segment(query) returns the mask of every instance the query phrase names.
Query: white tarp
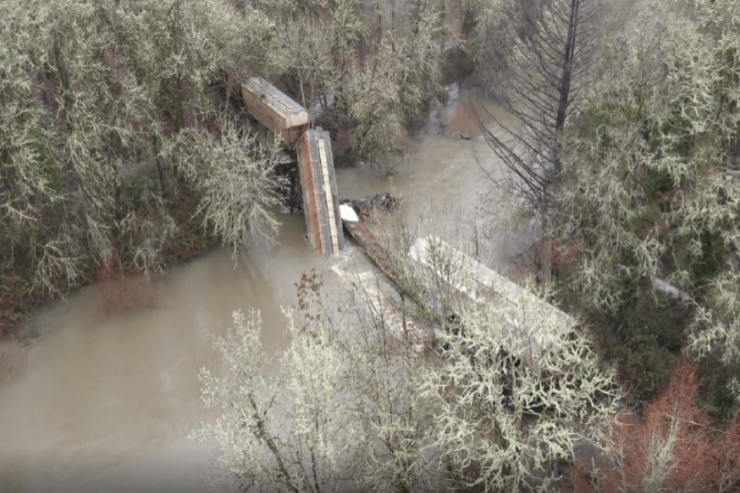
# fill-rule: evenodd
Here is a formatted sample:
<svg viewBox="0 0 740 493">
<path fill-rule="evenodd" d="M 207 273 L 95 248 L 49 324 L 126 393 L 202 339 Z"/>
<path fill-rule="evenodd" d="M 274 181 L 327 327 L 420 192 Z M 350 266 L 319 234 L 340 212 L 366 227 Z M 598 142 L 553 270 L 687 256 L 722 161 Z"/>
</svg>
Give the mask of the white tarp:
<svg viewBox="0 0 740 493">
<path fill-rule="evenodd" d="M 340 204 L 339 208 L 342 221 L 350 222 L 351 223 L 355 223 L 359 222 L 359 218 L 357 214 L 353 208 L 349 205 L 345 204 Z"/>
</svg>

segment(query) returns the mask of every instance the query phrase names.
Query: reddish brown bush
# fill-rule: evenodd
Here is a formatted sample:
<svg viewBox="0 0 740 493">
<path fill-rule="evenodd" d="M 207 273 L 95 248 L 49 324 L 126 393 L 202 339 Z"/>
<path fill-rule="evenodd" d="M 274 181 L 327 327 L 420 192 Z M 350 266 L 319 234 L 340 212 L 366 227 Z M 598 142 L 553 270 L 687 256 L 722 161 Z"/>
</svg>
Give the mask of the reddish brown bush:
<svg viewBox="0 0 740 493">
<path fill-rule="evenodd" d="M 10 282 L 0 288 L 0 338 L 11 332 L 17 323 L 20 299 L 14 282 Z"/>
<path fill-rule="evenodd" d="M 564 487 L 564 491 L 583 493 L 598 491 L 614 492 L 625 491 L 642 492 L 645 488 L 644 480 L 651 474 L 651 454 L 654 455 L 654 437 L 666 441 L 673 427 L 676 440 L 667 463 L 667 472 L 659 487 L 664 491 L 717 491 L 721 492 L 740 491 L 740 412 L 736 413 L 732 421 L 724 426 L 715 422 L 698 402 L 701 388 L 696 365 L 684 359 L 680 361 L 669 384 L 646 408 L 643 416 L 621 415 L 614 421 L 612 433 L 619 452 L 610 465 L 597 473 L 595 480 L 588 480 L 590 468 L 588 464 L 577 464 L 570 479 Z"/>
<path fill-rule="evenodd" d="M 548 252 L 550 264 L 554 266 L 566 266 L 570 264 L 578 253 L 579 248 L 577 244 L 563 245 L 559 239 L 555 239 L 555 240 L 548 242 L 547 250 Z"/>
<path fill-rule="evenodd" d="M 143 274 L 138 274 L 126 277 L 119 266 L 117 259 L 114 255 L 96 271 L 94 290 L 95 294 L 95 313 L 102 318 L 144 308 L 150 308 L 156 306 L 158 298 L 158 286 Z"/>
<path fill-rule="evenodd" d="M 25 363 L 27 354 L 27 346 L 16 340 L 9 339 L 7 340 L 0 340 L 0 384 L 18 376 Z"/>
</svg>

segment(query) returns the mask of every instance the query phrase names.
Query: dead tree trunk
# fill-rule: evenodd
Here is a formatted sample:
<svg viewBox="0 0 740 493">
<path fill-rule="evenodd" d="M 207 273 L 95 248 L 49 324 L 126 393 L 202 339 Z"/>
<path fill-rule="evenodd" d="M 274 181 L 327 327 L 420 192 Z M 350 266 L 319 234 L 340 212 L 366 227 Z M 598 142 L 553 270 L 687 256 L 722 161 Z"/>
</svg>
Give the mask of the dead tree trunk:
<svg viewBox="0 0 740 493">
<path fill-rule="evenodd" d="M 503 103 L 508 117 L 501 118 L 482 109 L 479 118 L 489 145 L 510 171 L 514 180 L 506 184 L 512 186 L 534 211 L 547 210 L 551 205 L 551 191 L 561 180 L 563 169 L 561 145 L 568 118 L 577 106 L 580 94 L 587 80 L 590 56 L 596 33 L 597 0 L 552 0 L 541 5 L 522 4 L 513 11 L 527 27 L 523 32 L 530 33 L 517 40 L 509 64 L 509 83 Z M 482 122 L 491 120 L 496 124 L 488 126 Z"/>
<path fill-rule="evenodd" d="M 488 173 L 496 186 L 504 186 L 515 191 L 543 227 L 534 249 L 538 268 L 538 278 L 546 285 L 551 277 L 550 252 L 545 225 L 550 229 L 557 228 L 550 215 L 556 207 L 553 197 L 564 173 L 562 146 L 568 118 L 579 105 L 581 92 L 588 81 L 591 54 L 598 31 L 597 20 L 599 0 L 550 0 L 542 2 L 522 2 L 509 13 L 514 18 L 518 18 L 525 27 L 517 40 L 510 60 L 505 64 L 509 71 L 503 106 L 507 115 L 503 118 L 481 109 L 478 116 L 488 144 L 509 171 L 503 181 L 494 173 Z M 485 121 L 493 121 L 495 125 L 485 125 Z M 516 36 L 515 27 L 512 27 L 512 36 Z"/>
</svg>

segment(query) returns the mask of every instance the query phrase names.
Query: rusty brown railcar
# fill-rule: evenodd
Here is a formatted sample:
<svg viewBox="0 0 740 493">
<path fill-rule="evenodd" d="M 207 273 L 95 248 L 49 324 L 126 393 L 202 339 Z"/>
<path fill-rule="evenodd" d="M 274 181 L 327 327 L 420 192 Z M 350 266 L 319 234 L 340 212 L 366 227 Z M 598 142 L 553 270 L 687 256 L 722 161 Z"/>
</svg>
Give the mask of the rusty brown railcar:
<svg viewBox="0 0 740 493">
<path fill-rule="evenodd" d="M 308 128 L 310 121 L 309 114 L 305 108 L 278 89 L 268 81 L 259 77 L 251 77 L 242 85 L 242 96 L 247 112 L 273 133 L 280 136 L 287 147 L 293 147 L 302 135 Z"/>
<path fill-rule="evenodd" d="M 303 197 L 304 211 L 309 239 L 316 250 L 326 255 L 338 254 L 344 248 L 344 237 L 339 210 L 339 204 L 329 132 L 318 129 L 306 131 L 299 141 L 297 148 L 298 161 Z"/>
</svg>

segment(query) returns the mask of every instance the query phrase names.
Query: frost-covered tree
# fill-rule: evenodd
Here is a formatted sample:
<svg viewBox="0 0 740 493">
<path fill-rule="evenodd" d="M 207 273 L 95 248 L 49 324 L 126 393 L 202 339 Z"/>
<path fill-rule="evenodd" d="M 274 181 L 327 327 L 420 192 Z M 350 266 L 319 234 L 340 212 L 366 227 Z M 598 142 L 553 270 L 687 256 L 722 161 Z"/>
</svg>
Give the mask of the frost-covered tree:
<svg viewBox="0 0 740 493">
<path fill-rule="evenodd" d="M 533 488 L 555 489 L 560 475 L 557 463 L 572 460 L 575 447 L 585 442 L 603 446 L 605 426 L 620 397 L 611 372 L 604 370 L 585 339 L 576 333 L 562 334 L 562 314 L 542 308 L 544 303 L 533 295 L 513 303 L 494 301 L 463 314 L 458 331 L 445 336 L 436 344 L 427 344 L 428 337 L 396 328 L 387 316 L 399 307 L 390 306 L 374 291 L 359 289 L 353 299 L 361 304 L 343 303 L 342 315 L 329 316 L 315 296 L 298 295 L 305 323 L 288 322 L 291 341 L 276 367 L 269 367 L 265 375 L 259 345 L 257 319 L 247 322 L 237 314 L 233 331 L 216 345 L 224 363 L 221 374 L 204 373 L 203 388 L 206 404 L 219 410 L 217 421 L 206 423 L 199 433 L 202 438 L 218 440 L 221 465 L 248 487 L 277 483 L 285 490 L 313 491 L 357 487 L 371 491 L 428 491 L 480 487 L 487 491 L 526 491 Z M 315 290 L 319 287 L 315 278 L 307 275 L 301 283 Z M 442 355 L 428 350 L 433 347 L 444 347 Z M 362 307 L 349 318 L 350 307 Z M 533 351 L 532 340 L 541 345 Z"/>
<path fill-rule="evenodd" d="M 307 106 L 320 108 L 320 123 L 324 128 L 349 131 L 350 149 L 355 157 L 375 161 L 383 167 L 388 164 L 389 156 L 400 149 L 400 136 L 405 126 L 415 123 L 424 112 L 425 103 L 436 94 L 440 77 L 439 57 L 441 44 L 445 30 L 438 5 L 428 0 L 403 2 L 391 0 L 375 0 L 367 2 L 355 0 L 342 0 L 333 2 L 312 1 L 290 2 L 255 2 L 251 9 L 263 12 L 278 25 L 283 44 L 281 55 L 287 62 L 283 72 L 286 82 L 294 96 Z"/>
<path fill-rule="evenodd" d="M 201 219 L 204 229 L 208 229 L 236 254 L 239 248 L 246 248 L 254 240 L 272 241 L 276 236 L 280 225 L 273 212 L 281 204 L 280 190 L 285 184 L 285 178 L 277 175 L 280 147 L 277 141 L 273 147 L 260 147 L 254 137 L 239 129 L 237 123 L 226 115 L 218 119 L 219 136 L 215 138 L 210 134 L 195 129 L 181 132 L 172 143 L 172 154 L 177 156 L 178 169 L 187 179 L 191 188 L 197 191 L 200 198 L 195 216 Z"/>
<path fill-rule="evenodd" d="M 206 406 L 217 410 L 221 413 L 216 420 L 205 425 L 195 433 L 196 438 L 215 439 L 219 446 L 219 465 L 238 480 L 242 489 L 276 487 L 284 491 L 318 491 L 337 488 L 342 455 L 350 444 L 343 419 L 343 411 L 347 406 L 339 389 L 339 360 L 329 343 L 327 330 L 319 326 L 308 335 L 299 332 L 289 315 L 288 331 L 292 342 L 279 363 L 290 369 L 290 373 L 281 372 L 281 368 L 272 371 L 262 350 L 259 337 L 261 323 L 258 312 L 251 312 L 248 317 L 236 311 L 233 317 L 234 325 L 225 337 L 217 340 L 215 344 L 222 361 L 221 374 L 215 374 L 205 369 L 200 373 L 203 384 L 203 400 Z"/>
<path fill-rule="evenodd" d="M 424 457 L 421 453 L 425 420 L 416 395 L 423 356 L 394 337 L 381 322 L 359 311 L 349 319 L 364 321 L 362 328 L 333 325 L 339 321 L 329 318 L 318 294 L 320 280 L 313 275 L 304 275 L 299 292 L 300 313 L 288 314 L 289 345 L 279 359 L 268 361 L 261 352 L 259 341 L 259 316 L 253 312 L 248 319 L 238 313 L 234 315 L 234 326 L 227 336 L 215 342 L 223 364 L 219 373 L 203 370 L 203 395 L 206 406 L 219 410 L 219 417 L 198 430 L 195 436 L 219 442 L 219 466 L 240 481 L 244 490 L 279 484 L 284 491 L 342 491 L 353 485 L 371 491 L 410 491 L 414 486 L 431 487 L 425 480 Z"/>
<path fill-rule="evenodd" d="M 623 375 L 630 378 L 642 398 L 668 381 L 668 361 L 682 348 L 687 327 L 690 347 L 724 361 L 730 381 L 737 381 L 738 312 L 736 302 L 740 225 L 737 199 L 740 185 L 733 171 L 737 166 L 738 104 L 738 71 L 736 57 L 739 11 L 733 2 L 719 8 L 712 2 L 695 2 L 690 11 L 683 2 L 642 2 L 635 7 L 641 13 L 607 44 L 603 54 L 606 70 L 589 96 L 572 128 L 565 154 L 570 168 L 558 198 L 560 234 L 552 255 L 562 260 L 562 300 L 580 308 L 597 324 L 612 328 L 606 336 L 606 348 L 623 362 Z"/>
<path fill-rule="evenodd" d="M 202 198 L 183 178 L 186 170 L 178 170 L 179 156 L 170 154 L 185 134 L 198 133 L 205 148 L 224 150 L 225 137 L 217 143 L 211 124 L 217 121 L 221 99 L 213 86 L 221 82 L 223 72 L 231 72 L 227 85 L 243 78 L 246 65 L 255 70 L 279 69 L 280 58 L 263 54 L 276 52 L 273 41 L 274 24 L 259 14 L 242 15 L 224 0 L 162 1 L 11 0 L 0 5 L 0 33 L 3 39 L 16 40 L 0 48 L 0 211 L 0 254 L 3 278 L 19 276 L 35 282 L 30 291 L 58 293 L 93 279 L 95 270 L 159 270 L 163 266 L 178 234 L 189 226 L 188 201 L 219 195 L 212 185 Z M 264 198 L 253 186 L 248 195 L 255 203 Z M 251 181 L 252 185 L 266 185 L 265 179 Z M 242 230 L 260 227 L 243 223 Z M 213 166 L 202 163 L 215 177 Z"/>
<path fill-rule="evenodd" d="M 520 491 L 549 490 L 556 488 L 560 473 L 557 468 L 558 461 L 573 461 L 576 445 L 587 443 L 603 445 L 609 416 L 616 410 L 619 393 L 612 374 L 603 370 L 599 359 L 582 336 L 575 333 L 563 335 L 562 319 L 553 311 L 541 311 L 541 300 L 533 296 L 511 302 L 491 303 L 467 313 L 462 317 L 459 333 L 442 337 L 447 350 L 442 362 L 429 368 L 422 391 L 423 396 L 433 402 L 432 442 L 446 468 L 448 485 L 453 488 L 480 487 L 486 491 Z"/>
</svg>

